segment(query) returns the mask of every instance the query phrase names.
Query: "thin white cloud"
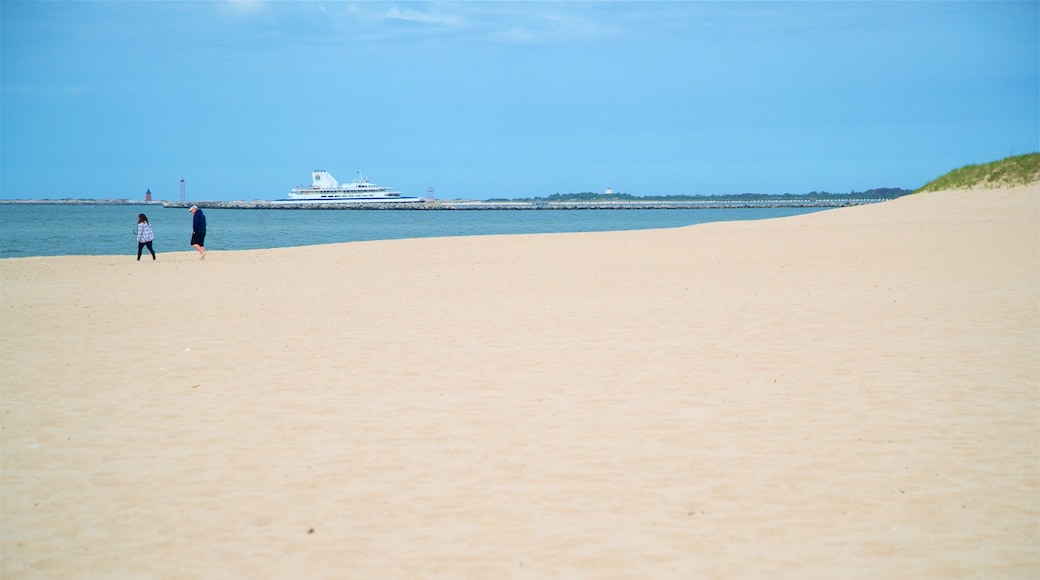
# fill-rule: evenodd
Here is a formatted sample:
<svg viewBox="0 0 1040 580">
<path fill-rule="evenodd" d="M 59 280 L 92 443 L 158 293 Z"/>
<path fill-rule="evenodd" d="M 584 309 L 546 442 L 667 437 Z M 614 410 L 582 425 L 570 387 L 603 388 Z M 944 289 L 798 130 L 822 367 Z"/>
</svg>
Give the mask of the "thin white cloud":
<svg viewBox="0 0 1040 580">
<path fill-rule="evenodd" d="M 379 18 L 387 20 L 394 20 L 440 26 L 457 27 L 461 25 L 463 21 L 460 16 L 440 11 L 431 10 L 421 11 L 423 10 L 402 9 L 397 6 L 394 6 L 378 14 Z"/>
<path fill-rule="evenodd" d="M 263 7 L 265 0 L 225 0 L 226 5 L 230 7 L 234 11 L 240 13 L 246 13 L 255 12 L 261 10 Z"/>
<path fill-rule="evenodd" d="M 600 10 L 598 6 L 582 3 L 534 3 L 536 4 L 506 5 L 505 9 L 499 8 L 485 22 L 487 29 L 487 37 L 497 42 L 524 44 L 535 44 L 614 37 L 626 34 L 625 29 L 617 24 L 625 19 L 612 11 Z"/>
<path fill-rule="evenodd" d="M 410 2 L 395 3 L 358 2 L 349 4 L 320 6 L 321 11 L 334 19 L 338 26 L 352 30 L 355 38 L 384 39 L 400 36 L 404 39 L 416 40 L 417 27 L 421 26 L 425 33 L 439 36 L 459 34 L 471 39 L 476 38 L 498 43 L 527 45 L 612 37 L 628 34 L 626 20 L 634 14 L 627 14 L 632 9 L 607 3 L 569 2 Z"/>
<path fill-rule="evenodd" d="M 488 36 L 492 40 L 508 44 L 538 44 L 547 40 L 547 36 L 542 32 L 530 28 L 520 27 L 512 27 L 505 29 L 491 31 Z"/>
</svg>

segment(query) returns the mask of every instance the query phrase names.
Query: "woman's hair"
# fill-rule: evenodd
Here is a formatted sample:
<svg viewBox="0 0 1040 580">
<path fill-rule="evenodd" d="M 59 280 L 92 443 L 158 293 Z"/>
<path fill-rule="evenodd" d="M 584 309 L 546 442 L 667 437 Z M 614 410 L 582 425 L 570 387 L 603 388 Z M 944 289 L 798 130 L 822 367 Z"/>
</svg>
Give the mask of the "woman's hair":
<svg viewBox="0 0 1040 580">
<path fill-rule="evenodd" d="M 143 214 L 139 214 L 138 221 L 137 223 L 148 223 L 148 219 L 145 214 L 141 213 Z"/>
</svg>

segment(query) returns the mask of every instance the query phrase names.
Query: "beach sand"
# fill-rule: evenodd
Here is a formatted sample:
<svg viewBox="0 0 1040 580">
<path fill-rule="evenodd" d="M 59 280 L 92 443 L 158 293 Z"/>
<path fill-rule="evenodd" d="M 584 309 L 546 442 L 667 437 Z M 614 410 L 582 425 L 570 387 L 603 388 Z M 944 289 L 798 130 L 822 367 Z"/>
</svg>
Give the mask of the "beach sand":
<svg viewBox="0 0 1040 580">
<path fill-rule="evenodd" d="M 3 578 L 224 577 L 378 578 L 650 577 L 1037 578 L 1040 565 L 1040 186 L 1000 190 L 919 194 L 888 202 L 775 220 L 720 223 L 650 231 L 399 240 L 258 251 L 160 253 L 156 262 L 127 255 L 2 260 L 0 541 Z"/>
</svg>

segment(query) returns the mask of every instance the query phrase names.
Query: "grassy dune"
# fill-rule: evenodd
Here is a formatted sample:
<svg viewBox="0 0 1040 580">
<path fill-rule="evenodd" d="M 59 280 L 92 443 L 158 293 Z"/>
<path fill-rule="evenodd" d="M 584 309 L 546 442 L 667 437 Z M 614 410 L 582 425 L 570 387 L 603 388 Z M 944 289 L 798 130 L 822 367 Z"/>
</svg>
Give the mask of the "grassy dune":
<svg viewBox="0 0 1040 580">
<path fill-rule="evenodd" d="M 1032 184 L 1040 181 L 1040 152 L 1009 157 L 1002 160 L 983 164 L 965 166 L 950 172 L 928 183 L 915 192 L 969 189 L 988 189 Z"/>
</svg>

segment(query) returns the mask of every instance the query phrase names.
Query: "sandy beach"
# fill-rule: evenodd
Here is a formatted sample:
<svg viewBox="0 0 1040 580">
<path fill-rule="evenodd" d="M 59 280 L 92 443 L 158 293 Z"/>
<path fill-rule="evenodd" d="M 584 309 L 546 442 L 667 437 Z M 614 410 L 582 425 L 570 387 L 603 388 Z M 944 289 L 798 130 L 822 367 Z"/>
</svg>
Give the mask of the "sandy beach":
<svg viewBox="0 0 1040 580">
<path fill-rule="evenodd" d="M 1010 189 L 942 192 L 776 220 L 719 223 L 652 231 L 400 240 L 257 251 L 160 253 L 156 262 L 128 254 L 0 260 L 0 542 L 3 578 L 334 578 L 742 578 L 1037 578 L 1040 564 L 1040 185 Z"/>
</svg>

